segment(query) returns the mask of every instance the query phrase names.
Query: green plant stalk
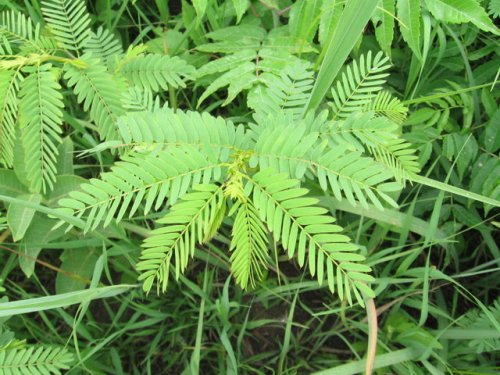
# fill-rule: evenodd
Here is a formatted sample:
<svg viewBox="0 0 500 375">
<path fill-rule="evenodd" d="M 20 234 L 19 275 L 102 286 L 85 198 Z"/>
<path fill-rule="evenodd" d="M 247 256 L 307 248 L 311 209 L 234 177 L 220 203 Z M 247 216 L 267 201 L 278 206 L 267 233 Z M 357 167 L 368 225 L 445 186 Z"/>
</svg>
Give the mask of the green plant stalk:
<svg viewBox="0 0 500 375">
<path fill-rule="evenodd" d="M 369 331 L 368 340 L 368 345 L 366 357 L 366 365 L 365 369 L 366 375 L 371 375 L 373 370 L 376 356 L 376 352 L 378 336 L 378 329 L 377 312 L 373 297 L 366 300 L 366 307 L 368 327 Z"/>
</svg>

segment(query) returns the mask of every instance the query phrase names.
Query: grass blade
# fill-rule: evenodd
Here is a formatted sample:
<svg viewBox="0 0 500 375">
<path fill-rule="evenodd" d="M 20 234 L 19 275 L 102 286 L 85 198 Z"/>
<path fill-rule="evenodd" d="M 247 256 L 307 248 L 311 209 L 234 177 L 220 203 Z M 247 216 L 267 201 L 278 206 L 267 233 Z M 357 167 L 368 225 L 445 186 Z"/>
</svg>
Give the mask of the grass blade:
<svg viewBox="0 0 500 375">
<path fill-rule="evenodd" d="M 0 303 L 0 317 L 9 316 L 34 312 L 69 306 L 75 304 L 86 302 L 96 299 L 106 298 L 118 295 L 136 287 L 136 285 L 120 284 L 121 285 L 116 285 L 90 289 L 80 291 L 42 297 L 32 298 L 26 300 L 14 301 L 4 303 Z"/>
<path fill-rule="evenodd" d="M 327 91 L 333 82 L 355 44 L 358 40 L 376 8 L 379 0 L 351 0 L 347 4 L 343 11 L 339 21 L 326 50 L 322 51 L 323 60 L 314 87 L 304 110 L 304 114 L 309 110 L 315 110 L 323 99 Z"/>
<path fill-rule="evenodd" d="M 421 351 L 411 348 L 408 348 L 399 350 L 377 356 L 374 366 L 374 369 L 378 369 L 398 364 L 407 361 L 415 360 L 422 354 Z M 325 370 L 313 373 L 312 375 L 348 375 L 361 373 L 365 370 L 366 360 L 362 360 L 342 365 Z"/>
</svg>

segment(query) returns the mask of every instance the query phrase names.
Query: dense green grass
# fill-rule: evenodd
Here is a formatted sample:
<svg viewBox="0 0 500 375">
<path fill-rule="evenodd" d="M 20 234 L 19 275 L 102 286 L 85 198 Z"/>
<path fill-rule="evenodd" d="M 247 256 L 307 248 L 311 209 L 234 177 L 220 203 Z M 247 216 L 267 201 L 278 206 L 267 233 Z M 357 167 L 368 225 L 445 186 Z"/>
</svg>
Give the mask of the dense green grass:
<svg viewBox="0 0 500 375">
<path fill-rule="evenodd" d="M 0 183 L 0 374 L 39 373 L 100 374 L 475 374 L 498 374 L 500 339 L 499 261 L 500 191 L 499 28 L 500 2 L 493 0 L 301 0 L 85 1 L 81 0 L 5 1 L 0 6 Z M 156 270 L 166 253 L 156 254 L 155 239 L 165 248 L 167 239 L 161 228 L 183 223 L 178 207 L 194 210 L 208 187 L 192 187 L 192 181 L 204 175 L 220 192 L 217 203 L 203 211 L 193 227 L 176 229 L 197 239 L 171 247 L 178 253 Z M 287 203 L 308 194 L 290 220 L 300 222 L 296 242 L 284 228 Z M 151 191 L 152 177 L 172 181 L 172 187 Z M 319 230 L 314 224 L 333 216 L 345 236 L 339 236 L 330 221 Z M 110 183 L 105 189 L 96 181 L 84 188 L 81 184 L 100 178 Z M 322 247 L 330 249 L 335 261 L 330 262 Z M 139 181 L 131 194 L 123 186 Z M 81 188 L 90 195 L 69 194 Z M 205 112 L 203 117 L 185 111 Z M 182 172 L 173 177 L 172 167 Z"/>
</svg>

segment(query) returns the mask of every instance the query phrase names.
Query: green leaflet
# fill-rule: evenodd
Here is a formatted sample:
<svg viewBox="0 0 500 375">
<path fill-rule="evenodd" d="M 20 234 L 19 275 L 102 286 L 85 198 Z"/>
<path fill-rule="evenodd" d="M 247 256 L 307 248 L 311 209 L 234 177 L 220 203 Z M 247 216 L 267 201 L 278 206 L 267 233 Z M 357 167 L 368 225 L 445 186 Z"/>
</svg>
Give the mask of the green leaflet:
<svg viewBox="0 0 500 375">
<path fill-rule="evenodd" d="M 88 40 L 85 46 L 85 52 L 90 53 L 95 57 L 106 63 L 108 66 L 112 64 L 117 60 L 123 55 L 123 50 L 122 46 L 120 42 L 109 30 L 105 29 L 100 25 L 96 32 L 91 32 Z"/>
<path fill-rule="evenodd" d="M 372 18 L 372 20 L 375 26 L 375 35 L 378 42 L 384 52 L 387 56 L 391 57 L 391 47 L 394 36 L 395 16 L 395 0 L 382 0 L 379 5 L 380 8 L 378 9 Z"/>
<path fill-rule="evenodd" d="M 148 153 L 135 153 L 130 156 L 124 157 L 122 162 L 117 163 L 110 172 L 104 173 L 100 179 L 91 179 L 88 183 L 82 184 L 79 191 L 70 192 L 69 197 L 60 200 L 61 211 L 72 216 L 79 218 L 87 214 L 85 231 L 94 230 L 103 220 L 106 227 L 114 217 L 119 222 L 128 210 L 129 218 L 136 212 L 144 198 L 146 203 L 144 209 L 146 213 L 152 208 L 157 210 L 163 206 L 167 196 L 171 204 L 184 195 L 192 184 L 196 184 L 200 182 L 207 183 L 213 179 L 219 179 L 221 172 L 220 163 L 216 159 L 208 158 L 193 147 L 185 146 L 164 151 Z"/>
<path fill-rule="evenodd" d="M 361 157 L 361 153 L 355 151 L 350 152 L 340 146 L 329 151 L 320 157 L 313 159 L 313 163 L 317 177 L 323 190 L 331 190 L 337 200 L 341 201 L 345 197 L 352 205 L 356 205 L 358 201 L 362 206 L 367 207 L 368 203 L 367 197 L 378 209 L 383 209 L 382 203 L 380 198 L 394 207 L 398 207 L 397 203 L 386 193 L 392 192 L 400 190 L 402 186 L 398 183 L 388 182 L 393 175 L 383 164 L 375 162 L 373 159 L 366 157 Z"/>
<path fill-rule="evenodd" d="M 301 179 L 311 163 L 307 156 L 318 140 L 318 132 L 309 132 L 305 126 L 287 126 L 287 116 L 278 117 L 277 126 L 266 126 L 257 137 L 253 155 L 250 160 L 250 166 L 254 167 L 258 166 L 262 169 L 272 168 L 280 172 L 285 172 L 294 177 Z"/>
<path fill-rule="evenodd" d="M 228 159 L 230 150 L 248 148 L 249 138 L 242 125 L 236 126 L 231 122 L 218 117 L 214 117 L 206 113 L 174 111 L 167 108 L 151 112 L 130 113 L 118 119 L 118 124 L 120 135 L 125 144 L 138 147 L 143 146 L 147 148 L 156 145 L 161 147 L 184 146 L 194 147 L 214 155 L 224 162 Z"/>
<path fill-rule="evenodd" d="M 246 11 L 248 6 L 248 0 L 232 0 L 232 3 L 236 13 L 236 17 L 237 17 L 236 23 L 239 23 L 243 15 Z"/>
<path fill-rule="evenodd" d="M 321 135 L 328 138 L 334 144 L 340 144 L 348 148 L 355 150 L 364 150 L 364 147 L 375 147 L 380 144 L 385 145 L 391 140 L 397 138 L 397 133 L 400 127 L 384 118 L 374 118 L 370 112 L 366 113 L 356 113 L 342 121 L 334 121 L 327 123 L 323 129 Z"/>
<path fill-rule="evenodd" d="M 231 96 L 230 94 L 224 103 L 224 105 L 229 104 L 236 96 L 240 92 L 251 87 L 253 78 L 255 75 L 256 65 L 252 62 L 246 62 L 242 64 L 218 77 L 211 83 L 200 97 L 198 101 L 198 108 L 202 102 L 216 91 L 228 85 L 231 91 Z M 241 77 L 245 77 L 241 80 L 237 79 Z"/>
<path fill-rule="evenodd" d="M 395 176 L 388 168 L 369 157 L 361 157 L 362 153 L 352 146 L 352 142 L 348 145 L 335 139 L 334 146 L 325 147 L 324 141 L 319 143 L 319 132 L 309 131 L 304 123 L 294 126 L 286 125 L 286 117 L 279 118 L 272 126 L 259 125 L 264 128 L 256 137 L 255 151 L 250 160 L 250 166 L 254 167 L 258 165 L 260 169 L 272 168 L 280 172 L 285 172 L 291 177 L 302 178 L 309 169 L 318 180 L 323 190 L 331 191 L 339 201 L 346 197 L 353 206 L 359 203 L 366 207 L 368 199 L 379 208 L 383 209 L 380 198 L 393 206 L 397 207 L 397 203 L 385 193 L 401 189 L 400 185 L 387 182 Z M 369 136 L 360 131 L 358 136 L 369 145 L 384 145 L 382 138 L 385 132 L 383 119 L 372 122 L 376 125 L 378 131 Z M 360 122 L 352 118 L 351 123 L 363 125 L 370 114 L 359 117 Z M 319 126 L 324 129 L 324 124 Z"/>
<path fill-rule="evenodd" d="M 237 283 L 244 289 L 255 287 L 256 283 L 262 279 L 265 271 L 269 262 L 267 230 L 259 217 L 256 209 L 251 201 L 245 201 L 239 206 L 232 230 L 231 249 L 231 270 L 235 277 Z"/>
<path fill-rule="evenodd" d="M 334 122 L 327 124 L 321 134 L 329 138 L 334 145 L 341 145 L 345 147 L 366 151 L 392 170 L 396 179 L 404 182 L 409 176 L 419 172 L 420 168 L 415 153 L 410 144 L 403 139 L 399 138 L 400 127 L 395 123 L 383 117 L 378 117 L 372 118 L 371 113 L 367 113 L 354 115 L 341 122 Z"/>
<path fill-rule="evenodd" d="M 263 72 L 279 75 L 286 67 L 301 64 L 305 67 L 307 63 L 292 55 L 315 51 L 307 41 L 299 41 L 296 36 L 267 34 L 263 28 L 252 25 L 240 25 L 223 28 L 206 35 L 215 42 L 197 46 L 198 51 L 213 53 L 223 53 L 227 55 L 214 60 L 203 66 L 197 71 L 197 76 L 202 82 L 206 81 L 207 88 L 200 97 L 197 104 L 198 108 L 210 95 L 225 87 L 228 87 L 228 96 L 222 105 L 227 105 L 233 101 L 239 93 L 254 87 L 262 81 L 261 76 Z M 212 74 L 219 74 L 215 77 L 211 77 Z"/>
<path fill-rule="evenodd" d="M 122 106 L 120 93 L 125 91 L 125 86 L 121 81 L 107 72 L 105 67 L 97 60 L 88 55 L 84 55 L 81 59 L 86 63 L 86 67 L 80 68 L 73 65 L 66 65 L 64 78 L 68 80 L 68 86 L 72 87 L 74 92 L 77 96 L 79 103 L 82 103 L 85 111 L 90 111 L 90 117 L 98 126 L 101 139 L 109 140 L 116 138 L 116 123 L 117 119 L 120 115 L 124 114 L 124 110 Z"/>
<path fill-rule="evenodd" d="M 193 0 L 193 5 L 195 9 L 197 15 L 198 21 L 202 21 L 201 20 L 205 14 L 207 6 L 208 0 Z"/>
<path fill-rule="evenodd" d="M 429 10 L 436 19 L 451 23 L 462 23 L 471 22 L 479 28 L 485 31 L 498 35 L 500 34 L 499 28 L 495 26 L 481 5 L 480 6 L 476 0 L 424 0 Z"/>
<path fill-rule="evenodd" d="M 40 29 L 39 25 L 34 25 L 30 18 L 19 12 L 13 11 L 4 11 L 0 13 L 0 36 L 2 37 L 0 40 L 0 52 L 3 54 L 13 54 L 13 52 L 18 50 L 21 45 L 25 43 L 29 46 L 28 50 L 39 53 L 45 52 L 43 47 L 40 43 Z"/>
<path fill-rule="evenodd" d="M 149 89 L 156 93 L 159 89 L 168 90 L 168 84 L 175 88 L 186 86 L 185 81 L 192 80 L 195 72 L 195 68 L 176 56 L 172 57 L 166 55 L 149 54 L 128 60 L 121 68 L 121 73 L 133 84 L 142 88 Z"/>
<path fill-rule="evenodd" d="M 421 15 L 420 0 L 397 0 L 397 15 L 399 20 L 400 30 L 404 39 L 415 55 L 420 59 L 422 59 L 421 48 L 422 41 L 421 40 Z"/>
<path fill-rule="evenodd" d="M 488 14 L 490 14 L 493 18 L 497 18 L 500 17 L 500 2 L 497 0 L 490 0 L 489 7 L 488 6 L 489 11 Z"/>
<path fill-rule="evenodd" d="M 56 166 L 58 153 L 57 146 L 61 142 L 62 108 L 64 107 L 62 94 L 58 92 L 61 88 L 53 71 L 52 72 L 50 63 L 35 67 L 27 67 L 23 70 L 29 74 L 22 82 L 19 97 L 20 126 L 22 130 L 22 139 L 25 152 L 25 162 L 27 175 L 30 181 L 31 191 L 44 193 L 52 188 L 57 174 Z"/>
<path fill-rule="evenodd" d="M 372 54 L 370 50 L 366 56 L 361 55 L 359 62 L 355 59 L 352 64 L 347 66 L 346 70 L 333 86 L 331 92 L 333 100 L 331 103 L 333 119 L 348 117 L 352 113 L 361 111 L 366 106 L 374 100 L 376 93 L 382 90 L 382 86 L 385 82 L 385 79 L 389 74 L 385 72 L 390 68 L 387 58 L 380 52 L 372 58 Z"/>
<path fill-rule="evenodd" d="M 70 365 L 73 361 L 73 355 L 64 348 L 50 347 L 45 348 L 40 346 L 36 347 L 32 346 L 27 348 L 17 349 L 18 348 L 4 350 L 0 348 L 0 372 L 4 374 L 26 373 L 33 374 L 60 374 L 60 370 L 66 370 L 70 369 Z"/>
<path fill-rule="evenodd" d="M 13 162 L 14 154 L 15 125 L 18 106 L 17 97 L 17 93 L 19 90 L 19 83 L 22 77 L 18 72 L 6 70 L 1 70 L 0 73 L 0 154 L 0 162 L 7 167 L 11 167 Z"/>
<path fill-rule="evenodd" d="M 138 280 L 144 280 L 143 288 L 146 292 L 150 291 L 154 282 L 158 280 L 157 290 L 165 292 L 168 284 L 170 263 L 173 258 L 176 280 L 187 267 L 188 259 L 194 255 L 195 245 L 205 241 L 213 223 L 216 219 L 218 213 L 224 202 L 224 197 L 220 186 L 206 184 L 193 187 L 194 191 L 183 197 L 181 202 L 173 206 L 169 213 L 157 222 L 166 225 L 156 229 L 152 233 L 144 242 L 141 260 L 136 267 L 141 273 Z"/>
<path fill-rule="evenodd" d="M 12 231 L 14 241 L 18 241 L 23 238 L 34 217 L 36 211 L 34 209 L 16 204 L 10 204 L 7 215 L 7 221 Z M 21 199 L 38 204 L 40 203 L 42 198 L 40 194 L 28 194 L 18 196 L 19 199 Z"/>
<path fill-rule="evenodd" d="M 294 3 L 290 11 L 290 15 L 289 26 L 291 35 L 311 43 L 313 39 L 319 24 L 321 6 L 323 2 L 322 0 L 299 0 Z"/>
<path fill-rule="evenodd" d="M 298 264 L 302 267 L 307 260 L 310 274 L 316 276 L 320 285 L 326 279 L 328 286 L 332 293 L 336 290 L 341 300 L 345 294 L 349 303 L 352 304 L 351 294 L 352 290 L 358 303 L 364 306 L 361 294 L 374 296 L 370 289 L 364 283 L 375 280 L 370 276 L 366 274 L 371 268 L 356 262 L 362 261 L 364 258 L 356 252 L 357 246 L 350 243 L 350 238 L 340 233 L 343 228 L 333 224 L 336 220 L 331 216 L 327 214 L 328 210 L 316 206 L 317 199 L 304 197 L 308 191 L 296 187 L 299 181 L 287 179 L 286 174 L 277 174 L 272 170 L 266 170 L 258 173 L 248 180 L 252 187 L 252 200 L 258 211 L 261 219 L 265 221 L 273 235 L 275 241 L 280 241 L 290 258 L 297 256 Z"/>
<path fill-rule="evenodd" d="M 296 63 L 287 67 L 281 72 L 279 76 L 269 73 L 265 73 L 260 76 L 260 80 L 264 85 L 256 86 L 254 90 L 250 91 L 247 102 L 249 107 L 255 110 L 257 116 L 263 116 L 290 113 L 295 120 L 299 119 L 302 113 L 308 97 L 313 86 L 313 72 L 307 69 L 307 64 Z"/>
<path fill-rule="evenodd" d="M 52 33 L 61 47 L 68 50 L 77 52 L 82 50 L 85 46 L 90 36 L 90 18 L 86 10 L 85 2 L 81 0 L 44 0 L 42 10 L 45 19 Z"/>
<path fill-rule="evenodd" d="M 219 53 L 233 53 L 247 48 L 258 49 L 259 45 L 266 37 L 267 33 L 265 29 L 257 25 L 247 24 L 248 25 L 231 26 L 217 29 L 207 34 L 206 37 L 212 39 L 215 43 L 204 44 L 196 47 L 199 50 L 204 52 Z"/>
<path fill-rule="evenodd" d="M 378 0 L 350 0 L 346 5 L 341 15 L 334 32 L 332 33 L 328 42 L 324 44 L 322 53 L 317 63 L 321 62 L 321 66 L 318 73 L 316 81 L 303 114 L 304 115 L 311 110 L 315 111 L 319 106 L 328 90 L 354 46 L 367 23 L 370 19 L 377 6 Z"/>
<path fill-rule="evenodd" d="M 366 110 L 373 111 L 376 115 L 380 116 L 384 116 L 399 125 L 402 125 L 405 120 L 407 115 L 408 109 L 399 99 L 394 97 L 387 91 L 380 91 L 375 98 L 373 98 L 372 102 L 367 105 Z"/>
</svg>

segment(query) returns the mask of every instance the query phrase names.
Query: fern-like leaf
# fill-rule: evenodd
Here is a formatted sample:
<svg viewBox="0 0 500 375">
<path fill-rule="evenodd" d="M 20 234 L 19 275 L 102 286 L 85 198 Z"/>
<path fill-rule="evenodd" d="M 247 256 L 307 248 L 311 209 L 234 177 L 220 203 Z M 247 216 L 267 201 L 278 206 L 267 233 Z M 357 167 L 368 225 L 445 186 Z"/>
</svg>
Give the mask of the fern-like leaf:
<svg viewBox="0 0 500 375">
<path fill-rule="evenodd" d="M 313 85 L 313 72 L 307 69 L 307 65 L 300 63 L 284 68 L 279 77 L 273 74 L 267 73 L 262 74 L 260 80 L 264 83 L 265 87 L 260 85 L 249 94 L 248 99 L 248 106 L 254 109 L 258 114 L 267 115 L 276 115 L 282 113 L 291 113 L 294 119 L 298 119 L 301 115 L 308 98 Z"/>
<path fill-rule="evenodd" d="M 129 217 L 134 214 L 145 198 L 144 209 L 146 213 L 153 207 L 157 210 L 163 206 L 166 198 L 170 199 L 171 204 L 184 195 L 192 184 L 207 183 L 221 176 L 221 163 L 216 159 L 210 158 L 191 147 L 181 148 L 175 148 L 160 152 L 138 153 L 125 157 L 111 168 L 111 172 L 103 173 L 100 179 L 91 179 L 88 183 L 82 184 L 79 191 L 70 192 L 69 198 L 61 199 L 59 203 L 63 212 L 76 217 L 81 217 L 87 212 L 85 231 L 94 230 L 104 219 L 104 226 L 108 225 L 115 216 L 119 222 L 129 209 Z"/>
<path fill-rule="evenodd" d="M 51 190 L 55 181 L 57 170 L 57 158 L 58 153 L 57 146 L 61 141 L 62 110 L 63 106 L 62 95 L 59 91 L 61 88 L 49 63 L 41 66 L 23 68 L 25 72 L 29 74 L 21 84 L 19 108 L 20 118 L 20 124 L 22 131 L 22 138 L 25 154 L 25 162 L 27 175 L 30 180 L 32 190 L 38 192 Z"/>
<path fill-rule="evenodd" d="M 91 30 L 90 35 L 85 47 L 85 51 L 92 54 L 92 56 L 98 58 L 102 61 L 108 66 L 112 63 L 114 58 L 118 59 L 123 53 L 123 49 L 121 43 L 112 33 L 100 26 L 95 33 Z"/>
<path fill-rule="evenodd" d="M 15 128 L 18 105 L 17 94 L 19 90 L 19 82 L 21 81 L 22 77 L 20 73 L 16 71 L 6 70 L 2 70 L 0 73 L 0 162 L 7 167 L 11 167 L 13 162 L 14 145 L 15 135 Z"/>
<path fill-rule="evenodd" d="M 487 307 L 489 315 L 484 310 L 476 309 L 471 309 L 459 320 L 459 324 L 463 327 L 472 330 L 498 332 L 498 325 L 495 326 L 492 321 L 500 322 L 500 299 L 496 299 L 493 304 Z M 497 337 L 487 338 L 477 338 L 469 341 L 468 346 L 471 348 L 475 348 L 476 353 L 491 352 L 496 352 L 500 350 L 500 338 L 497 334 Z"/>
<path fill-rule="evenodd" d="M 77 66 L 68 64 L 65 68 L 66 72 L 64 78 L 68 80 L 68 84 L 73 90 L 77 97 L 79 103 L 83 103 L 83 107 L 85 111 L 90 111 L 90 118 L 97 124 L 100 133 L 101 139 L 111 140 L 116 138 L 116 126 L 117 118 L 125 113 L 121 100 L 121 93 L 126 92 L 126 87 L 124 83 L 115 78 L 107 72 L 105 67 L 101 65 L 99 60 L 92 58 L 88 55 L 85 55 L 80 59 L 86 63 L 86 67 L 81 68 Z"/>
<path fill-rule="evenodd" d="M 152 91 L 148 89 L 142 89 L 136 86 L 129 88 L 128 92 L 123 94 L 122 101 L 124 109 L 128 112 L 142 112 L 146 111 L 151 112 L 159 110 L 161 107 L 160 103 L 160 99 L 158 96 L 154 97 Z M 123 115 L 118 121 L 119 125 L 121 119 L 123 123 L 127 123 L 127 120 L 122 120 Z"/>
<path fill-rule="evenodd" d="M 231 245 L 231 270 L 235 277 L 237 283 L 244 289 L 248 287 L 254 288 L 257 281 L 261 280 L 267 267 L 269 260 L 267 249 L 268 240 L 266 228 L 259 217 L 258 213 L 252 202 L 247 200 L 241 203 L 238 209 L 236 217 L 233 225 Z"/>
<path fill-rule="evenodd" d="M 358 202 L 364 207 L 368 207 L 368 199 L 379 209 L 384 209 L 380 199 L 397 208 L 397 204 L 387 193 L 397 191 L 402 188 L 401 184 L 396 182 L 386 182 L 393 178 L 393 174 L 388 168 L 369 157 L 363 157 L 359 151 L 351 151 L 344 147 L 339 146 L 317 156 L 312 156 L 312 162 L 320 185 L 324 191 L 331 189 L 336 199 L 340 201 L 345 197 L 352 205 L 356 206 Z"/>
<path fill-rule="evenodd" d="M 359 64 L 355 59 L 351 65 L 347 66 L 346 71 L 342 74 L 341 79 L 337 81 L 331 91 L 333 102 L 331 103 L 333 119 L 348 117 L 351 113 L 363 110 L 363 108 L 372 102 L 377 92 L 381 90 L 385 80 L 388 75 L 385 71 L 389 69 L 388 58 L 383 56 L 382 51 L 373 57 L 370 50 L 366 56 L 362 55 L 359 60 Z"/>
<path fill-rule="evenodd" d="M 381 144 L 385 145 L 391 140 L 395 139 L 398 135 L 399 127 L 394 123 L 382 117 L 377 118 L 373 118 L 373 112 L 356 113 L 341 121 L 327 122 L 321 131 L 321 136 L 327 138 L 331 143 L 331 147 L 335 147 L 340 144 L 353 150 L 360 150 L 364 151 L 366 147 L 375 147 Z"/>
<path fill-rule="evenodd" d="M 206 64 L 199 69 L 197 75 L 198 81 L 208 86 L 198 100 L 198 106 L 213 93 L 227 86 L 228 95 L 223 105 L 231 103 L 239 93 L 260 83 L 262 73 L 271 73 L 279 76 L 287 66 L 292 66 L 298 63 L 304 66 L 308 63 L 294 56 L 294 53 L 312 52 L 316 50 L 303 43 L 298 42 L 297 38 L 286 36 L 276 36 L 266 35 L 266 31 L 261 27 L 253 25 L 239 25 L 220 29 L 205 35 L 216 42 L 197 46 L 197 50 L 212 53 L 222 53 L 229 54 Z M 215 77 L 208 77 L 204 82 L 201 78 L 218 73 L 223 73 Z"/>
<path fill-rule="evenodd" d="M 380 91 L 367 106 L 366 110 L 374 112 L 376 116 L 384 116 L 399 125 L 402 125 L 405 120 L 407 115 L 408 109 L 399 99 L 393 96 L 387 91 Z"/>
<path fill-rule="evenodd" d="M 323 190 L 329 190 L 329 186 L 337 199 L 347 198 L 350 203 L 356 205 L 359 201 L 363 206 L 368 207 L 367 198 L 382 210 L 381 198 L 397 208 L 397 203 L 385 193 L 401 189 L 400 184 L 386 182 L 394 177 L 392 172 L 388 168 L 369 157 L 361 157 L 362 152 L 340 144 L 338 147 L 330 148 L 323 143 L 317 144 L 318 132 L 310 132 L 305 124 L 300 123 L 296 125 L 275 124 L 275 126 L 267 126 L 258 136 L 253 154 L 250 159 L 250 166 L 255 168 L 258 164 L 261 169 L 271 168 L 281 172 L 286 172 L 290 177 L 302 178 L 309 169 L 317 177 Z"/>
<path fill-rule="evenodd" d="M 373 147 L 368 146 L 371 154 L 375 156 L 376 159 L 390 168 L 397 180 L 404 183 L 406 180 L 410 179 L 411 176 L 420 172 L 420 167 L 416 153 L 411 144 L 404 139 L 399 138 L 390 140 L 387 144 L 380 144 Z"/>
<path fill-rule="evenodd" d="M 55 38 L 58 42 L 61 48 L 71 51 L 77 52 L 82 50 L 85 46 L 90 36 L 90 18 L 87 12 L 84 0 L 45 0 L 42 4 L 42 12 L 47 24 Z"/>
<path fill-rule="evenodd" d="M 305 126 L 295 126 L 287 125 L 286 116 L 280 116 L 276 118 L 268 117 L 270 124 L 260 123 L 258 126 L 263 128 L 257 138 L 256 143 L 253 149 L 254 153 L 250 159 L 250 167 L 256 167 L 257 165 L 262 169 L 271 168 L 281 172 L 287 172 L 291 177 L 302 178 L 307 170 L 311 165 L 310 160 L 307 160 L 307 155 L 317 142 L 318 138 L 318 132 L 309 132 Z M 291 121 L 290 116 L 287 120 Z"/>
<path fill-rule="evenodd" d="M 19 12 L 13 11 L 5 11 L 0 13 L 0 46 L 4 53 L 8 51 L 13 55 L 13 47 L 19 48 L 22 44 L 37 52 L 44 52 L 37 42 L 40 35 L 40 27 L 37 23 L 36 27 L 32 22 L 30 18 Z"/>
<path fill-rule="evenodd" d="M 69 365 L 73 360 L 73 355 L 63 348 L 39 347 L 27 347 L 29 348 L 2 350 L 0 348 L 0 374 L 30 374 L 35 375 L 40 374 L 61 374 L 61 370 L 69 370 Z"/>
<path fill-rule="evenodd" d="M 139 56 L 127 61 L 121 68 L 121 73 L 133 84 L 142 88 L 151 89 L 154 93 L 162 89 L 167 91 L 170 84 L 173 88 L 186 87 L 185 80 L 192 80 L 195 73 L 195 68 L 176 56 L 173 57 L 165 55 L 153 54 Z"/>
<path fill-rule="evenodd" d="M 189 258 L 193 256 L 196 244 L 205 242 L 209 239 L 207 234 L 213 230 L 213 223 L 218 221 L 221 209 L 225 206 L 225 200 L 221 186 L 206 184 L 196 186 L 193 192 L 185 195 L 179 203 L 173 206 L 169 213 L 156 223 L 165 225 L 154 230 L 151 235 L 144 242 L 140 261 L 137 265 L 137 269 L 142 272 L 138 279 L 144 281 L 143 288 L 146 292 L 150 291 L 156 280 L 158 293 L 166 290 L 168 283 L 170 264 L 173 257 L 176 280 L 186 268 Z"/>
<path fill-rule="evenodd" d="M 174 111 L 168 108 L 163 108 L 154 112 L 144 112 L 130 113 L 117 120 L 121 137 L 126 145 L 155 145 L 173 147 L 188 145 L 201 149 L 210 154 L 216 154 L 222 160 L 227 160 L 232 150 L 244 148 L 248 145 L 249 140 L 242 125 L 236 126 L 231 122 L 218 117 L 214 117 L 206 113 Z"/>
<path fill-rule="evenodd" d="M 334 224 L 335 220 L 326 209 L 316 206 L 318 199 L 305 197 L 309 190 L 302 188 L 298 188 L 298 181 L 287 178 L 286 174 L 277 174 L 272 170 L 268 169 L 260 172 L 249 179 L 252 192 L 252 200 L 259 213 L 260 218 L 265 222 L 271 231 L 275 240 L 280 242 L 290 258 L 297 256 L 297 261 L 301 268 L 307 260 L 310 274 L 316 277 L 321 285 L 326 277 L 328 286 L 332 293 L 336 292 L 342 300 L 345 296 L 348 302 L 352 304 L 351 289 L 357 301 L 363 306 L 362 294 L 373 297 L 373 293 L 366 283 L 374 281 L 373 277 L 367 274 L 371 268 L 359 262 L 364 260 L 363 256 L 356 252 L 359 247 L 351 243 L 349 237 L 341 234 L 342 228 Z M 245 191 L 251 191 L 248 186 Z"/>
<path fill-rule="evenodd" d="M 322 131 L 322 136 L 327 136 L 331 143 L 332 148 L 341 145 L 349 149 L 365 151 L 374 156 L 376 160 L 386 165 L 393 173 L 397 180 L 403 182 L 409 178 L 412 174 L 418 173 L 420 169 L 415 152 L 410 143 L 399 137 L 400 126 L 385 117 L 380 117 L 372 118 L 374 112 L 355 113 L 343 121 L 331 122 L 326 125 Z"/>
</svg>

